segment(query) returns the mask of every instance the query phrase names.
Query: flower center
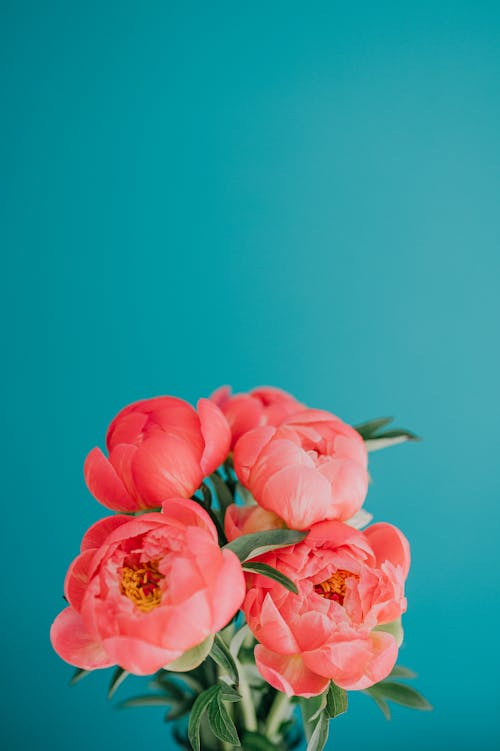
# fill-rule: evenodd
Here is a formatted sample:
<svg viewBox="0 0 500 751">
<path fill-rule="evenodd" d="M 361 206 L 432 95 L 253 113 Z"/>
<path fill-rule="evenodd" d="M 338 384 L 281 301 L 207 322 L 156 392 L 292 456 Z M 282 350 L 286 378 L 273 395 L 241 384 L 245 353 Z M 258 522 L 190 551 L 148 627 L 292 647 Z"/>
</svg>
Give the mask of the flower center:
<svg viewBox="0 0 500 751">
<path fill-rule="evenodd" d="M 135 564 L 131 560 L 124 562 L 130 565 L 125 565 L 120 569 L 121 575 L 121 592 L 126 596 L 143 612 L 148 612 L 160 605 L 161 599 L 161 592 L 159 584 L 160 580 L 164 578 L 158 569 L 159 561 L 157 560 Z"/>
<path fill-rule="evenodd" d="M 329 600 L 333 600 L 343 605 L 346 592 L 346 579 L 351 578 L 359 579 L 358 575 L 346 570 L 339 569 L 326 580 L 314 586 L 314 591 L 321 596 Z"/>
</svg>

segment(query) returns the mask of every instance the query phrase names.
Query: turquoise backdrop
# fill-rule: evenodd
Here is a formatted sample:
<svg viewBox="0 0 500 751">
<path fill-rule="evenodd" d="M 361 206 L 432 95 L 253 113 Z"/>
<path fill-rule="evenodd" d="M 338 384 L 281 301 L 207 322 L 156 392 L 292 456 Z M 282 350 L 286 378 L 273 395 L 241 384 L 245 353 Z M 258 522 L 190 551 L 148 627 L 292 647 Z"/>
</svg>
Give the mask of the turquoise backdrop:
<svg viewBox="0 0 500 751">
<path fill-rule="evenodd" d="M 413 559 L 401 662 L 418 670 L 417 686 L 435 705 L 433 713 L 414 713 L 396 706 L 389 724 L 365 695 L 351 696 L 351 711 L 333 724 L 329 750 L 497 749 L 498 597 L 499 304 L 500 6 L 497 2 L 185 2 L 67 2 L 2 0 L 0 14 L 0 229 L 3 342 L 2 477 L 4 514 L 0 746 L 6 751 L 166 750 L 172 746 L 160 709 L 117 711 L 104 698 L 109 674 L 97 673 L 70 690 L 66 684 L 72 672 L 50 649 L 49 623 L 61 609 L 63 577 L 86 527 L 106 512 L 86 492 L 81 466 L 88 449 L 102 444 L 108 420 L 127 402 L 166 392 L 194 401 L 225 382 L 242 391 L 263 382 L 284 387 L 307 403 L 332 410 L 350 422 L 391 413 L 426 440 L 373 455 L 368 510 L 401 526 L 412 542 Z M 142 691 L 144 680 L 123 684 L 117 699 Z"/>
</svg>

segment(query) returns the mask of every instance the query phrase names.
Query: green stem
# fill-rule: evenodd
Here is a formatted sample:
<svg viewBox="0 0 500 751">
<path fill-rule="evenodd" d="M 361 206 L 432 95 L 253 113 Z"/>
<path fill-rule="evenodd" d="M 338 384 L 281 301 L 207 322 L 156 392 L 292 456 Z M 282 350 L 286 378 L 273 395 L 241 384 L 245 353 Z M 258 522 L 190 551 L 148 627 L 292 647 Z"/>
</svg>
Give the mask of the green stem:
<svg viewBox="0 0 500 751">
<path fill-rule="evenodd" d="M 288 716 L 290 709 L 290 700 L 288 696 L 282 692 L 278 692 L 269 712 L 265 729 L 265 733 L 269 740 L 274 741 L 279 740 L 279 729 L 282 723 Z"/>
<path fill-rule="evenodd" d="M 245 727 L 248 731 L 255 732 L 258 728 L 256 715 L 250 688 L 244 673 L 244 667 L 235 659 L 240 677 L 238 689 L 242 699 L 240 703 L 241 710 Z"/>
</svg>

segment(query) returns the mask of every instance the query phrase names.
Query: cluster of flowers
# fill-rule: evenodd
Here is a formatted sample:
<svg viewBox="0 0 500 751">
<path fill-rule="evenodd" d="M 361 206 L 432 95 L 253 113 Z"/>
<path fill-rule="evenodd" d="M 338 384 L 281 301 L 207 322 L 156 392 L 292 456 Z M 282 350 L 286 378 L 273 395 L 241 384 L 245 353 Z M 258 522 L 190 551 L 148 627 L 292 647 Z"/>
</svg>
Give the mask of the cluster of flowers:
<svg viewBox="0 0 500 751">
<path fill-rule="evenodd" d="M 257 643 L 254 654 L 259 673 L 272 687 L 289 695 L 309 697 L 323 693 L 331 681 L 345 690 L 365 689 L 387 677 L 395 664 L 399 645 L 394 626 L 406 608 L 404 588 L 410 560 L 408 541 L 395 526 L 378 522 L 361 531 L 359 520 L 369 516 L 362 509 L 368 487 L 367 450 L 361 434 L 329 412 L 307 408 L 290 395 L 275 388 L 259 388 L 247 394 L 233 395 L 224 387 L 194 408 L 182 400 L 166 396 L 141 401 L 124 408 L 113 420 L 106 435 L 107 456 L 97 447 L 85 459 L 85 481 L 94 498 L 115 513 L 95 523 L 83 537 L 80 553 L 70 566 L 64 583 L 68 606 L 52 624 L 51 639 L 56 652 L 70 664 L 88 670 L 118 665 L 130 673 L 145 675 L 178 664 L 197 647 L 209 644 L 241 609 Z M 277 579 L 256 571 L 244 571 L 231 543 L 242 536 L 280 528 L 303 532 L 299 542 L 256 555 L 251 561 L 273 567 L 295 584 L 292 592 Z M 199 492 L 205 478 L 212 476 L 232 490 L 231 502 L 212 511 Z"/>
</svg>

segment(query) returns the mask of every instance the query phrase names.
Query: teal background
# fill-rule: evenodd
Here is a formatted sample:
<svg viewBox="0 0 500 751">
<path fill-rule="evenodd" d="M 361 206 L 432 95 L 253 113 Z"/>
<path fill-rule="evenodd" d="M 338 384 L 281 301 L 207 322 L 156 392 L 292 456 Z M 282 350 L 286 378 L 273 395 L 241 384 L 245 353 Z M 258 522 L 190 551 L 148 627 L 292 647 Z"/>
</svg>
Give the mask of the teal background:
<svg viewBox="0 0 500 751">
<path fill-rule="evenodd" d="M 498 666 L 498 484 L 499 366 L 498 333 L 500 90 L 500 6 L 493 2 L 314 2 L 310 3 L 2 2 L 0 13 L 0 242 L 3 258 L 0 299 L 3 329 L 2 479 L 4 511 L 0 741 L 4 751 L 170 748 L 169 734 L 159 709 L 116 711 L 104 700 L 108 674 L 93 674 L 72 690 L 66 686 L 72 671 L 50 651 L 48 626 L 62 607 L 63 576 L 86 527 L 105 513 L 85 490 L 81 466 L 88 449 L 102 443 L 107 424 L 123 404 L 166 392 L 194 401 L 225 382 L 242 391 L 263 382 L 281 386 L 311 405 L 331 409 L 350 422 L 391 413 L 426 440 L 372 455 L 368 510 L 401 526 L 411 540 L 413 555 L 405 643 L 399 660 L 420 673 L 416 685 L 436 707 L 431 714 L 395 708 L 389 724 L 364 695 L 351 696 L 351 711 L 334 724 L 328 749 L 495 749 L 499 740 L 496 701 Z M 118 698 L 141 692 L 145 681 L 123 685 Z"/>
</svg>

